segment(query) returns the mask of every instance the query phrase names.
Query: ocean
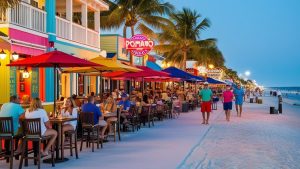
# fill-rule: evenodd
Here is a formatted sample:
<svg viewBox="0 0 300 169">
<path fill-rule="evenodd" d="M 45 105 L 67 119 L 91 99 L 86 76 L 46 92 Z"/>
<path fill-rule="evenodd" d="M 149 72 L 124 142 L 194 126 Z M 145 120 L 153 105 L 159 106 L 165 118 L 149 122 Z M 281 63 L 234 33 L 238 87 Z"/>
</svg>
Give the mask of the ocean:
<svg viewBox="0 0 300 169">
<path fill-rule="evenodd" d="M 268 87 L 266 88 L 265 89 L 266 95 L 270 95 L 269 94 L 271 90 L 276 91 L 278 90 L 281 91 L 283 98 L 284 98 L 297 102 L 295 103 L 300 103 L 300 87 Z"/>
</svg>

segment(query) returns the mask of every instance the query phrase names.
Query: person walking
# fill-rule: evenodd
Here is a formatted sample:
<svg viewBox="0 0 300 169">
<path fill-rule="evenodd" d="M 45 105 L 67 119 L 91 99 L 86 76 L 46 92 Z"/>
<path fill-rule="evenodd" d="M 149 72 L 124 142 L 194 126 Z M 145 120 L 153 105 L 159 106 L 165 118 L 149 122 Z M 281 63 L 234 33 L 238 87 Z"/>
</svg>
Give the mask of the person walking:
<svg viewBox="0 0 300 169">
<path fill-rule="evenodd" d="M 223 93 L 223 107 L 225 112 L 226 118 L 226 119 L 229 123 L 230 119 L 230 115 L 232 108 L 232 102 L 234 95 L 232 91 L 231 92 L 231 87 L 230 85 L 226 85 L 226 89 Z"/>
<path fill-rule="evenodd" d="M 235 104 L 238 118 L 239 117 L 241 117 L 242 112 L 243 108 L 242 110 L 243 101 L 244 101 L 243 99 L 245 94 L 243 89 L 242 89 L 240 84 L 238 84 L 236 88 L 234 88 Z"/>
<path fill-rule="evenodd" d="M 201 105 L 201 109 L 203 120 L 202 124 L 204 124 L 208 125 L 210 123 L 208 123 L 210 115 L 211 109 L 211 105 L 213 93 L 212 92 L 210 88 L 209 90 L 208 83 L 209 82 L 205 82 L 204 84 L 204 88 L 199 92 L 199 94 Z M 205 117 L 205 113 L 207 114 Z"/>
</svg>

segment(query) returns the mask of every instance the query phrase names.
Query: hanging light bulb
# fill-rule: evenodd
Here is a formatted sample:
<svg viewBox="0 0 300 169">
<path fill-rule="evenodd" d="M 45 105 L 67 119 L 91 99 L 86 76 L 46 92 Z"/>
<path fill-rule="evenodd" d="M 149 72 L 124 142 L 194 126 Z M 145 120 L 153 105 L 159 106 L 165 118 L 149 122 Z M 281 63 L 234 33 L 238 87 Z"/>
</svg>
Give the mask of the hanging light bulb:
<svg viewBox="0 0 300 169">
<path fill-rule="evenodd" d="M 22 74 L 22 77 L 25 79 L 29 78 L 30 75 L 26 68 L 25 69 Z"/>
<path fill-rule="evenodd" d="M 12 53 L 12 58 L 14 61 L 19 59 L 19 55 L 15 52 Z"/>
<path fill-rule="evenodd" d="M 6 54 L 2 48 L 2 51 L 0 53 L 0 59 L 3 59 L 1 60 L 5 59 L 6 55 Z"/>
</svg>

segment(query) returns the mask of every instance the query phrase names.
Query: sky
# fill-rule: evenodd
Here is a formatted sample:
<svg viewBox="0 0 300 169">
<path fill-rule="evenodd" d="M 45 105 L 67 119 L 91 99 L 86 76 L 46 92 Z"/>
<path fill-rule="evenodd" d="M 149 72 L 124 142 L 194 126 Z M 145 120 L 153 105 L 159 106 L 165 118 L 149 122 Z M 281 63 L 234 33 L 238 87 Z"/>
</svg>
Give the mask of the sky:
<svg viewBox="0 0 300 169">
<path fill-rule="evenodd" d="M 218 38 L 218 45 L 226 60 L 226 66 L 235 70 L 239 73 L 243 73 L 248 70 L 251 72 L 249 79 L 256 80 L 259 85 L 270 87 L 300 87 L 300 0 L 164 0 L 164 2 L 170 2 L 179 10 L 185 7 L 195 10 L 201 14 L 203 18 L 208 18 L 212 24 L 210 28 L 202 32 L 202 39 L 209 38 Z M 120 35 L 122 31 L 118 31 Z"/>
</svg>

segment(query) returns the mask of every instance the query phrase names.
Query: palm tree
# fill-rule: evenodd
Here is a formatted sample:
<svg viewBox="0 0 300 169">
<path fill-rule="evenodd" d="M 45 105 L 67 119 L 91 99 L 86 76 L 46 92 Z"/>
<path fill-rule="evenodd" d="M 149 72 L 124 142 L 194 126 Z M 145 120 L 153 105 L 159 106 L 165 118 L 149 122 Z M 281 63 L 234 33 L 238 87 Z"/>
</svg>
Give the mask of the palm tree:
<svg viewBox="0 0 300 169">
<path fill-rule="evenodd" d="M 200 38 L 201 32 L 206 29 L 210 27 L 210 23 L 208 19 L 204 19 L 199 22 L 201 15 L 196 12 L 186 8 L 183 8 L 183 10 L 170 15 L 171 24 L 170 23 L 162 28 L 162 32 L 158 33 L 158 37 L 159 45 L 155 45 L 155 50 L 160 53 L 165 57 L 167 62 L 171 62 L 174 64 L 179 64 L 184 71 L 186 67 L 186 60 L 194 60 L 198 61 L 198 64 L 206 64 L 223 65 L 225 61 L 222 54 L 216 46 L 216 39 L 211 38 L 202 40 Z"/>
<path fill-rule="evenodd" d="M 169 3 L 164 3 L 160 0 L 115 0 L 114 3 L 107 1 L 110 6 L 111 11 L 101 13 L 101 18 L 100 20 L 101 24 L 101 28 L 106 30 L 117 29 L 123 27 L 123 35 L 125 39 L 127 36 L 127 32 L 128 27 L 131 31 L 131 36 L 135 35 L 135 31 L 138 31 L 147 35 L 150 37 L 155 37 L 155 33 L 154 33 L 153 29 L 160 29 L 162 25 L 164 25 L 170 21 L 162 16 L 171 13 L 175 8 Z M 131 64 L 132 62 L 132 56 L 131 58 Z"/>
<path fill-rule="evenodd" d="M 6 9 L 10 7 L 12 7 L 20 2 L 22 0 L 1 0 L 0 5 L 0 11 L 4 11 Z"/>
</svg>

